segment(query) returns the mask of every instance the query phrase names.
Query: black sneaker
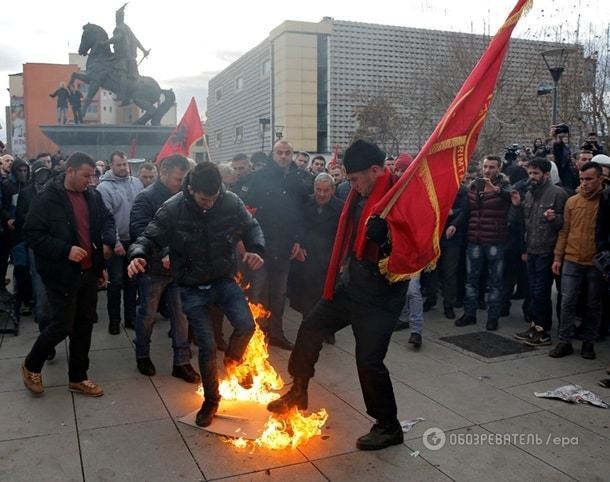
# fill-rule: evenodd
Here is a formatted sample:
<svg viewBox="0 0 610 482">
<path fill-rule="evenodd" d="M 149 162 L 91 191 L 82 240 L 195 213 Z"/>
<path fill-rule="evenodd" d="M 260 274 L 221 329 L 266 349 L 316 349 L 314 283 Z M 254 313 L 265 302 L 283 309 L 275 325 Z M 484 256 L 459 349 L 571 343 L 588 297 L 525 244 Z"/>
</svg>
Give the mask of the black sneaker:
<svg viewBox="0 0 610 482">
<path fill-rule="evenodd" d="M 219 406 L 219 402 L 210 402 L 204 401 L 201 408 L 196 415 L 195 423 L 199 426 L 206 427 L 210 425 L 216 412 L 217 412 Z"/>
<path fill-rule="evenodd" d="M 594 349 L 594 344 L 589 342 L 583 342 L 582 345 L 581 350 L 581 354 L 582 358 L 590 360 L 596 359 L 596 355 Z"/>
<path fill-rule="evenodd" d="M 177 378 L 181 378 L 188 383 L 196 384 L 200 383 L 201 379 L 200 376 L 193 368 L 188 362 L 187 364 L 178 366 L 173 366 L 172 375 Z"/>
<path fill-rule="evenodd" d="M 513 337 L 518 340 L 521 341 L 526 341 L 531 340 L 536 332 L 535 323 L 532 322 L 527 330 L 520 332 L 514 334 Z"/>
<path fill-rule="evenodd" d="M 526 345 L 535 347 L 540 346 L 552 345 L 551 336 L 547 332 L 543 330 L 539 330 L 535 329 L 535 331 L 530 339 L 526 340 L 525 343 Z"/>
<path fill-rule="evenodd" d="M 498 328 L 498 320 L 496 319 L 488 319 L 487 323 L 486 324 L 486 329 L 489 331 L 496 331 Z"/>
<path fill-rule="evenodd" d="M 147 376 L 153 376 L 157 373 L 155 367 L 150 358 L 138 358 L 137 361 L 137 367 L 140 373 Z"/>
<path fill-rule="evenodd" d="M 421 334 L 417 333 L 411 333 L 408 343 L 413 344 L 415 348 L 420 348 L 422 344 L 422 338 Z"/>
<path fill-rule="evenodd" d="M 573 348 L 571 343 L 567 342 L 560 342 L 549 352 L 549 356 L 555 358 L 560 358 L 569 355 L 573 354 Z"/>
<path fill-rule="evenodd" d="M 404 437 L 401 425 L 397 421 L 393 424 L 389 425 L 384 425 L 377 423 L 374 425 L 369 433 L 357 439 L 356 445 L 359 450 L 379 450 L 394 445 L 398 445 L 404 442 Z"/>
<path fill-rule="evenodd" d="M 468 316 L 464 314 L 454 322 L 454 326 L 461 327 L 473 324 L 476 324 L 476 317 L 470 316 Z"/>
</svg>

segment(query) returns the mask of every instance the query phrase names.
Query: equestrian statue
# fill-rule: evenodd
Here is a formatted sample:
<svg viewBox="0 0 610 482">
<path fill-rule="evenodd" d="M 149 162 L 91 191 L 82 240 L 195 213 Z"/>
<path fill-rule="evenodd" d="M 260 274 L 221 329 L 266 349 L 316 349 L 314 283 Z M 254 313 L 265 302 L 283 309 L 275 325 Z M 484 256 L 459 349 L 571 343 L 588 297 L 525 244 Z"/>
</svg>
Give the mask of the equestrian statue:
<svg viewBox="0 0 610 482">
<path fill-rule="evenodd" d="M 124 20 L 125 4 L 116 12 L 116 25 L 111 39 L 102 27 L 89 23 L 84 26 L 78 53 L 87 57 L 86 70 L 73 73 L 70 82 L 72 86 L 76 80 L 89 84 L 89 88 L 81 110 L 83 116 L 100 87 L 113 92 L 122 106 L 128 105 L 132 102 L 145 112 L 134 123 L 142 126 L 149 122 L 153 125 L 159 125 L 163 116 L 175 104 L 175 95 L 171 89 L 161 89 L 153 78 L 138 75 L 137 49 L 141 50 L 144 55 L 142 60 L 148 56 L 150 51 L 145 49 Z M 112 44 L 114 52 L 109 48 Z"/>
</svg>

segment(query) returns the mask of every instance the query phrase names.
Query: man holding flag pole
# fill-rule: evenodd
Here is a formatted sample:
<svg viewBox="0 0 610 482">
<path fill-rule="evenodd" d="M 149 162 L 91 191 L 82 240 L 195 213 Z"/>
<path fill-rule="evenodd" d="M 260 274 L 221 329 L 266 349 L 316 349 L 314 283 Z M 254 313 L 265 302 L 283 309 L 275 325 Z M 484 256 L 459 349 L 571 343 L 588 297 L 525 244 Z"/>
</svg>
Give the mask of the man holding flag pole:
<svg viewBox="0 0 610 482">
<path fill-rule="evenodd" d="M 361 387 L 368 415 L 377 419 L 371 430 L 356 441 L 360 450 L 375 450 L 402 443 L 403 433 L 398 419 L 395 399 L 389 373 L 383 362 L 395 323 L 402 307 L 408 278 L 435 264 L 440 254 L 440 236 L 492 101 L 499 72 L 508 49 L 511 33 L 520 18 L 531 5 L 531 0 L 519 0 L 458 93 L 417 157 L 398 181 L 383 166 L 385 155 L 377 146 L 361 140 L 355 141 L 345 152 L 344 163 L 352 189 L 347 199 L 340 219 L 322 299 L 301 325 L 287 368 L 295 380 L 289 392 L 267 406 L 269 411 L 283 413 L 294 407 L 306 410 L 308 403 L 307 388 L 321 349 L 323 339 L 348 325 L 352 326 L 356 342 L 356 360 Z"/>
</svg>

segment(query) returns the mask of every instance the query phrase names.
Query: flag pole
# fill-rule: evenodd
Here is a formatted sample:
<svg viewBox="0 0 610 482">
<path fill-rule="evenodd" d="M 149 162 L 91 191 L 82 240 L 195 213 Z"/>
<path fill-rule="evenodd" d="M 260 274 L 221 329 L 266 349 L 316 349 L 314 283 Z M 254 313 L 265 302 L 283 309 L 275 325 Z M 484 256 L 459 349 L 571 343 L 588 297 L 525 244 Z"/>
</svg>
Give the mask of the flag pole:
<svg viewBox="0 0 610 482">
<path fill-rule="evenodd" d="M 208 159 L 211 162 L 213 162 L 210 154 L 209 147 L 207 140 L 207 137 L 204 133 L 203 137 L 203 141 L 206 153 L 207 153 Z"/>
</svg>

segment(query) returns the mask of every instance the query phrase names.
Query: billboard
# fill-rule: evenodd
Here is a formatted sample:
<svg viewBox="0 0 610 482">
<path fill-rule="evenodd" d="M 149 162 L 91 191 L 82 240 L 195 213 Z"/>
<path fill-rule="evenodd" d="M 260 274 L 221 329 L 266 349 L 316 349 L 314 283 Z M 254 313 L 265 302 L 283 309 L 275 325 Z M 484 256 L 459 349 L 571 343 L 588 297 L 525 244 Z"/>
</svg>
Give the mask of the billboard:
<svg viewBox="0 0 610 482">
<path fill-rule="evenodd" d="M 11 136 L 11 148 L 12 150 L 11 155 L 24 157 L 26 153 L 26 128 L 24 110 L 24 97 L 11 96 L 10 106 L 11 114 L 11 124 L 12 132 L 6 134 Z"/>
</svg>

